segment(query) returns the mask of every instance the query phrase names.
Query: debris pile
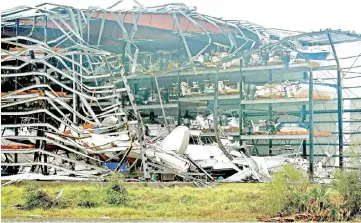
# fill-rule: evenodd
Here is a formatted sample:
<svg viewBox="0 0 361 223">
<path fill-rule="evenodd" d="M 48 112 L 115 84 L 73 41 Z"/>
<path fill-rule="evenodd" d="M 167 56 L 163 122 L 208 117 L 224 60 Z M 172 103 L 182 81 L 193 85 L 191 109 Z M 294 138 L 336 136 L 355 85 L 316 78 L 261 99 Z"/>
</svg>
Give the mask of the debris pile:
<svg viewBox="0 0 361 223">
<path fill-rule="evenodd" d="M 123 172 L 140 171 L 147 180 L 151 178 L 150 171 L 159 172 L 166 171 L 184 179 L 196 179 L 200 176 L 190 176 L 187 172 L 199 173 L 201 168 L 173 151 L 165 151 L 154 143 L 147 143 L 143 119 L 137 108 L 135 98 L 126 76 L 140 72 L 145 73 L 170 70 L 181 67 L 191 69 L 196 73 L 196 64 L 207 67 L 224 59 L 230 58 L 245 49 L 249 50 L 262 44 L 266 31 L 261 27 L 245 22 L 227 22 L 208 16 L 196 13 L 195 9 L 182 5 L 171 5 L 147 8 L 140 5 L 131 12 L 91 8 L 84 10 L 46 3 L 33 7 L 24 6 L 2 11 L 2 62 L 2 95 L 1 99 L 2 119 L 2 174 L 11 174 L 32 172 L 47 175 L 81 176 L 91 178 L 107 174 L 110 169 Z M 189 47 L 199 40 L 209 42 L 202 48 Z M 183 46 L 175 50 L 169 50 L 169 46 L 174 46 L 178 41 L 181 36 Z M 230 42 L 232 47 L 228 48 L 217 42 Z M 146 31 L 150 29 L 153 34 L 150 39 Z M 163 35 L 155 34 L 160 30 L 165 31 Z M 142 40 L 152 39 L 151 43 Z M 243 37 L 235 39 L 236 34 Z"/>
<path fill-rule="evenodd" d="M 95 8 L 77 9 L 72 7 L 47 3 L 32 7 L 24 6 L 1 11 L 1 80 L 2 84 L 1 101 L 1 143 L 2 175 L 20 174 L 27 179 L 30 173 L 41 173 L 42 178 L 81 177 L 89 179 L 99 179 L 113 171 L 121 172 L 131 178 L 170 181 L 175 180 L 192 181 L 197 185 L 208 186 L 208 182 L 217 179 L 232 182 L 241 182 L 250 180 L 269 181 L 271 171 L 286 162 L 301 163 L 299 156 L 251 157 L 247 152 L 248 146 L 227 138 L 223 132 L 255 133 L 256 124 L 244 122 L 244 126 L 240 125 L 240 115 L 230 117 L 206 114 L 206 119 L 200 114 L 191 121 L 187 111 L 183 127 L 180 120 L 175 124 L 165 116 L 163 103 L 180 103 L 180 98 L 216 94 L 238 96 L 241 92 L 246 100 L 274 96 L 287 98 L 306 97 L 309 84 L 300 82 L 268 83 L 262 86 L 237 82 L 229 78 L 211 83 L 211 78 L 202 82 L 183 80 L 171 81 L 171 87 L 159 87 L 157 75 L 176 77 L 176 72 L 184 72 L 188 75 L 213 72 L 215 67 L 238 72 L 241 66 L 250 69 L 259 66 L 278 66 L 282 69 L 306 61 L 308 65 L 319 66 L 313 60 L 324 60 L 330 53 L 322 50 L 309 52 L 297 39 L 281 37 L 280 33 L 272 32 L 266 28 L 246 21 L 228 21 L 197 13 L 196 9 L 182 4 L 171 4 L 153 7 L 145 7 L 135 1 L 137 6 L 130 10 L 114 10 L 120 2 L 106 9 Z M 160 125 L 156 123 L 152 107 L 149 115 L 140 112 L 138 106 L 161 105 L 164 122 Z M 269 119 L 258 125 L 265 134 L 276 134 L 278 121 Z M 334 87 L 315 83 L 317 90 L 330 98 L 335 98 Z M 156 90 L 152 84 L 142 87 L 128 81 L 134 78 L 142 79 L 146 77 L 154 79 Z M 215 132 L 216 139 L 206 140 L 196 130 Z M 283 123 L 282 130 L 296 127 Z M 217 127 L 218 121 L 223 122 L 223 126 Z M 348 34 L 356 38 L 357 34 Z"/>
<path fill-rule="evenodd" d="M 2 13 L 2 70 L 2 95 L 1 99 L 2 119 L 1 129 L 2 133 L 2 173 L 12 174 L 20 172 L 39 172 L 46 175 L 51 174 L 88 177 L 92 178 L 109 172 L 109 168 L 104 168 L 108 162 L 113 162 L 127 156 L 135 143 L 142 152 L 143 167 L 146 168 L 143 155 L 145 154 L 144 127 L 131 90 L 124 75 L 121 56 L 117 55 L 86 42 L 86 36 L 83 30 L 88 23 L 83 11 L 64 6 L 42 5 L 36 8 L 26 7 L 9 10 Z M 127 93 L 131 105 L 131 109 L 125 109 L 121 100 L 123 91 Z M 27 29 L 30 23 L 33 28 Z"/>
</svg>

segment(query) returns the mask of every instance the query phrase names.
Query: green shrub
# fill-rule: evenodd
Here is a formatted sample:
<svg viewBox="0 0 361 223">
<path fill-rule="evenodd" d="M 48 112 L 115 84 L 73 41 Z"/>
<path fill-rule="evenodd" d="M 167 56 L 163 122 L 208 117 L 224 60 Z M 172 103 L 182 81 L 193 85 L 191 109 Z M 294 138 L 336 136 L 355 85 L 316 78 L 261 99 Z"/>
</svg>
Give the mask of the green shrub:
<svg viewBox="0 0 361 223">
<path fill-rule="evenodd" d="M 356 148 L 357 147 L 352 147 L 347 154 L 350 158 L 348 163 L 351 168 L 342 171 L 337 169 L 334 180 L 332 182 L 332 188 L 341 195 L 344 200 L 344 206 L 348 211 L 347 218 L 360 214 L 361 210 L 361 163 L 360 159 L 361 155 L 361 151 Z"/>
<path fill-rule="evenodd" d="M 79 192 L 78 196 L 77 200 L 78 200 L 77 206 L 81 207 L 88 208 L 98 207 L 99 205 L 99 201 L 100 197 L 95 194 L 90 192 L 90 191 L 83 189 Z"/>
<path fill-rule="evenodd" d="M 317 221 L 335 221 L 346 220 L 348 215 L 348 209 L 344 207 L 343 199 L 339 197 L 330 197 L 330 195 L 325 187 L 321 185 L 312 185 L 305 173 L 290 165 L 285 165 L 281 170 L 274 174 L 272 182 L 265 186 L 266 213 L 272 216 L 278 215 L 279 216 L 285 216 L 302 213 L 308 213 Z"/>
<path fill-rule="evenodd" d="M 120 174 L 115 172 L 110 175 L 109 180 L 109 184 L 106 190 L 107 192 L 107 198 L 108 204 L 116 206 L 125 206 L 128 202 L 128 193 L 126 189 L 123 184 L 124 180 L 124 177 Z"/>
<path fill-rule="evenodd" d="M 335 178 L 332 183 L 333 189 L 335 190 L 344 198 L 345 202 L 345 208 L 349 210 L 351 216 L 355 215 L 360 213 L 361 203 L 361 180 L 359 174 L 355 171 L 342 171 L 338 170 L 337 172 L 336 170 Z"/>
<path fill-rule="evenodd" d="M 264 192 L 266 201 L 265 210 L 268 215 L 272 216 L 277 214 L 287 209 L 289 209 L 285 211 L 289 211 L 295 207 L 293 206 L 287 206 L 290 204 L 297 203 L 297 200 L 300 200 L 299 195 L 305 194 L 308 189 L 310 185 L 310 182 L 306 174 L 305 174 L 291 165 L 285 165 L 282 169 L 277 172 L 273 175 L 272 182 L 268 183 L 264 189 Z"/>
<path fill-rule="evenodd" d="M 38 208 L 45 209 L 50 208 L 53 204 L 53 203 L 49 196 L 39 185 L 32 182 L 27 182 L 24 190 L 25 194 L 24 198 L 25 202 L 23 208 L 29 210 Z"/>
</svg>

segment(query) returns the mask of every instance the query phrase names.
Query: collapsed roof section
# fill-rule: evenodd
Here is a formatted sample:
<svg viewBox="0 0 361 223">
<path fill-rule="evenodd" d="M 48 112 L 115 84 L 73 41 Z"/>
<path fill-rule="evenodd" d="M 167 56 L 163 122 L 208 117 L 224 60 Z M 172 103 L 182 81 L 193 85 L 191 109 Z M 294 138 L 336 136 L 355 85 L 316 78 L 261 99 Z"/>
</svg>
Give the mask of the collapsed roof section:
<svg viewBox="0 0 361 223">
<path fill-rule="evenodd" d="M 129 70 L 134 73 L 136 71 L 150 71 L 145 64 L 141 62 L 145 55 L 153 55 L 157 52 L 168 54 L 176 60 L 180 66 L 193 67 L 195 60 L 201 55 L 218 51 L 220 47 L 226 54 L 222 61 L 239 58 L 249 53 L 263 49 L 270 51 L 286 48 L 293 51 L 298 51 L 305 46 L 322 45 L 329 45 L 327 33 L 332 32 L 332 37 L 334 44 L 361 40 L 361 36 L 350 32 L 323 30 L 316 32 L 307 33 L 270 29 L 243 20 L 225 20 L 198 13 L 194 7 L 189 7 L 183 4 L 171 4 L 152 7 L 145 7 L 136 2 L 138 7 L 128 10 L 112 10 L 113 5 L 107 9 L 91 8 L 79 10 L 72 7 L 46 3 L 33 7 L 24 6 L 11 9 L 2 12 L 2 19 L 3 35 L 14 36 L 17 29 L 17 35 L 28 36 L 42 41 L 47 34 L 48 46 L 65 48 L 75 44 L 91 45 L 111 52 L 123 55 L 123 64 L 129 63 Z M 19 20 L 19 28 L 14 27 Z"/>
<path fill-rule="evenodd" d="M 221 47 L 230 56 L 238 55 L 246 50 L 249 51 L 269 42 L 269 33 L 266 28 L 244 21 L 228 21 L 197 13 L 195 9 L 181 4 L 172 4 L 148 8 L 141 7 L 127 11 L 116 11 L 109 9 L 102 9 L 92 8 L 80 10 L 71 7 L 51 4 L 43 4 L 36 7 L 19 7 L 2 12 L 3 35 L 15 36 L 16 22 L 19 21 L 19 27 L 17 35 L 28 36 L 42 41 L 47 34 L 48 46 L 65 48 L 75 43 L 95 46 L 117 54 L 126 55 L 128 60 L 134 63 L 140 54 L 152 53 L 162 51 L 176 51 L 182 65 L 192 65 L 192 61 L 200 55 L 206 53 L 211 53 Z"/>
</svg>

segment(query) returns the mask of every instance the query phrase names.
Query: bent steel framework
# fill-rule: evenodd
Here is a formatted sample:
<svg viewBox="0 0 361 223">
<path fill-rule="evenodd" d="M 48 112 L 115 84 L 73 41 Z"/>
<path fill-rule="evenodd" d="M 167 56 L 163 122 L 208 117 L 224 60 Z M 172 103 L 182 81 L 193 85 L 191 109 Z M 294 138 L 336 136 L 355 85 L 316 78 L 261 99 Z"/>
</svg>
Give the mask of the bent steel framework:
<svg viewBox="0 0 361 223">
<path fill-rule="evenodd" d="M 292 32 L 267 28 L 245 21 L 224 20 L 197 13 L 196 9 L 182 4 L 173 4 L 151 7 L 139 6 L 130 10 L 114 10 L 118 3 L 106 9 L 92 8 L 79 10 L 69 6 L 46 3 L 33 7 L 23 6 L 3 11 L 1 17 L 1 63 L 2 95 L 1 100 L 2 124 L 2 170 L 13 173 L 23 170 L 45 173 L 61 171 L 76 175 L 98 176 L 109 171 L 104 167 L 109 162 L 115 162 L 117 172 L 129 161 L 128 169 L 140 170 L 145 179 L 150 180 L 152 172 L 171 172 L 184 179 L 198 181 L 194 176 L 181 171 L 171 164 L 179 161 L 184 166 L 193 166 L 185 157 L 177 157 L 175 162 L 154 142 L 158 140 L 146 137 L 145 114 L 138 109 L 154 111 L 159 108 L 169 133 L 170 129 L 166 115 L 174 114 L 169 111 L 177 107 L 178 125 L 181 124 L 182 106 L 215 100 L 214 116 L 218 117 L 218 101 L 225 100 L 233 101 L 228 108 L 237 110 L 239 118 L 239 129 L 235 134 L 242 146 L 242 140 L 253 140 L 258 137 L 241 135 L 245 117 L 255 116 L 271 116 L 278 112 L 273 104 L 303 103 L 301 111 L 286 111 L 289 115 L 302 116 L 302 123 L 308 122 L 310 127 L 308 136 L 309 154 L 306 150 L 306 139 L 302 138 L 303 156 L 309 155 L 311 175 L 314 168 L 314 141 L 321 145 L 314 137 L 314 113 L 337 113 L 338 139 L 336 143 L 338 148 L 339 166 L 343 168 L 343 149 L 346 144 L 343 115 L 346 111 L 356 113 L 361 111 L 351 105 L 349 110 L 343 107 L 344 100 L 360 100 L 361 93 L 356 93 L 353 99 L 343 97 L 342 81 L 352 72 L 358 72 L 357 56 L 339 57 L 334 45 L 343 43 L 361 41 L 361 34 L 336 30 L 324 30 L 308 33 Z M 299 100 L 261 100 L 250 102 L 243 98 L 243 83 L 257 76 L 268 76 L 259 81 L 274 81 L 276 77 L 293 72 L 305 72 L 303 80 L 308 80 L 309 86 L 308 98 Z M 337 87 L 337 106 L 335 110 L 328 109 L 314 110 L 314 105 L 319 103 L 314 98 L 313 79 L 321 77 L 312 72 L 328 72 L 337 69 L 336 81 Z M 190 98 L 180 96 L 182 78 L 197 81 L 207 78 L 215 81 L 214 96 L 196 95 Z M 263 60 L 275 55 L 282 58 L 283 52 L 295 52 L 301 62 L 297 64 L 259 64 L 255 67 L 242 67 L 253 55 L 260 54 Z M 323 46 L 331 45 L 333 57 L 328 65 L 315 65 L 302 49 L 313 45 Z M 239 83 L 238 94 L 228 96 L 218 95 L 218 79 L 226 77 Z M 156 92 L 158 104 L 139 105 L 139 85 L 149 87 Z M 163 99 L 164 88 L 177 78 L 177 105 Z M 210 178 L 207 172 L 196 165 L 193 174 Z M 354 58 L 355 63 L 343 67 L 341 60 Z M 251 107 L 255 104 L 265 104 L 267 109 L 255 110 Z M 234 157 L 225 150 L 217 134 L 216 140 L 232 161 Z M 268 136 L 269 150 L 273 145 L 275 136 Z M 215 132 L 224 134 L 214 122 Z M 240 66 L 232 70 L 233 65 Z"/>
<path fill-rule="evenodd" d="M 86 170 L 94 174 L 101 174 L 108 171 L 100 167 L 105 155 L 101 155 L 108 149 L 118 147 L 116 142 L 121 142 L 130 138 L 138 142 L 141 150 L 141 155 L 145 156 L 144 127 L 134 100 L 130 100 L 133 107 L 129 110 L 124 109 L 120 100 L 124 91 L 132 99 L 132 93 L 124 77 L 124 69 L 119 56 L 86 43 L 80 33 L 82 29 L 81 16 L 83 12 L 61 5 L 54 10 L 47 10 L 43 8 L 26 8 L 23 12 L 15 11 L 2 14 L 2 99 L 2 146 L 3 170 L 9 172 L 17 172 L 20 168 L 31 167 L 31 171 L 39 170 L 45 174 L 49 173 L 48 167 L 53 167 L 53 171 L 61 170 L 77 175 Z M 95 132 L 101 135 L 106 135 L 111 132 L 117 133 L 99 142 L 89 140 Z M 27 26 L 22 23 L 30 18 L 34 20 L 34 25 L 27 35 L 20 30 Z M 149 178 L 146 160 L 144 156 L 142 166 L 145 179 Z M 133 134 L 129 130 L 133 118 L 136 122 L 137 130 Z M 59 29 L 56 34 L 50 34 L 51 28 L 55 23 Z M 126 143 L 121 146 L 130 151 L 133 147 L 132 143 Z M 105 101 L 113 102 L 111 106 L 104 107 L 100 104 Z M 74 17 L 75 13 L 79 23 L 73 23 L 71 28 L 67 21 L 75 22 Z M 35 24 L 41 20 L 42 24 L 40 31 Z M 59 15 L 57 10 L 64 10 L 69 13 Z M 118 79 L 123 81 L 123 87 L 117 86 Z M 132 119 L 128 119 L 129 113 L 133 114 Z M 68 80 L 72 84 L 64 84 Z M 8 31 L 9 26 L 13 33 Z M 30 15 L 35 12 L 35 16 Z M 24 148 L 33 148 L 28 150 Z"/>
</svg>

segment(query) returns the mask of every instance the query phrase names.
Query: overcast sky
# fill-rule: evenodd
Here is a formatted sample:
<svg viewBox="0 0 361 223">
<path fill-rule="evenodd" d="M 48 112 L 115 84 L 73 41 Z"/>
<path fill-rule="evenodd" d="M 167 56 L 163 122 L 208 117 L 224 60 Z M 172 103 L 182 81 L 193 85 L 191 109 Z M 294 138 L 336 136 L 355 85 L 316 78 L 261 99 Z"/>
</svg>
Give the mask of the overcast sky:
<svg viewBox="0 0 361 223">
<path fill-rule="evenodd" d="M 182 2 L 188 5 L 198 7 L 198 12 L 227 19 L 247 20 L 269 28 L 278 28 L 303 31 L 311 31 L 328 28 L 350 31 L 354 30 L 361 34 L 361 18 L 360 9 L 361 2 L 354 0 L 301 0 L 297 1 L 281 0 L 137 0 L 146 6 L 151 6 L 172 3 L 177 3 Z M 69 5 L 79 8 L 86 8 L 89 6 L 99 6 L 103 8 L 113 5 L 117 0 L 47 0 L 47 2 Z M 1 0 L 1 10 L 21 5 L 34 5 L 45 2 L 45 0 Z M 118 9 L 129 8 L 131 4 L 134 4 L 132 0 L 124 0 L 125 2 L 117 6 Z"/>
</svg>

